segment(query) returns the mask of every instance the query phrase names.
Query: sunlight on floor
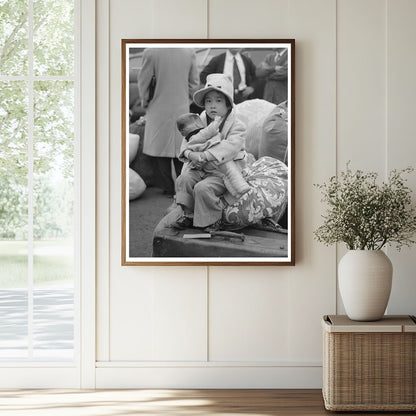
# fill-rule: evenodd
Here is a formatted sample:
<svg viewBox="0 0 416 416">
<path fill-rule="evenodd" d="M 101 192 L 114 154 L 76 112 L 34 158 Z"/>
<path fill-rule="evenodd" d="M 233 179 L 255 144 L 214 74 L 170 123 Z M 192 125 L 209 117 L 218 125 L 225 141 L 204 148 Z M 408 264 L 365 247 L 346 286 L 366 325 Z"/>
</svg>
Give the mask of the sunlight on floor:
<svg viewBox="0 0 416 416">
<path fill-rule="evenodd" d="M 247 416 L 269 416 L 271 413 L 251 413 L 247 407 L 243 408 L 221 394 L 220 401 L 208 400 L 194 391 L 178 390 L 36 390 L 0 390 L 0 416 L 95 416 L 148 415 L 233 415 L 243 414 Z M 231 407 L 236 407 L 235 411 L 229 411 Z"/>
</svg>

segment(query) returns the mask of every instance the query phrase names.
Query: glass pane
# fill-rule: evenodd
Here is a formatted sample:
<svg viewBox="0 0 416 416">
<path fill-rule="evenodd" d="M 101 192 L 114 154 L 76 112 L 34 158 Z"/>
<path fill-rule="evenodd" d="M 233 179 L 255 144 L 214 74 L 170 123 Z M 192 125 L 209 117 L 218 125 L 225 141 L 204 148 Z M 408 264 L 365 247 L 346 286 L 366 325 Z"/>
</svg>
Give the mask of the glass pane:
<svg viewBox="0 0 416 416">
<path fill-rule="evenodd" d="M 35 244 L 35 271 L 38 264 L 38 272 L 35 276 L 35 282 L 40 284 L 43 282 L 49 284 L 53 281 L 72 280 L 72 265 L 73 251 L 72 247 L 73 229 L 74 175 L 73 165 L 74 161 L 74 87 L 73 82 L 59 81 L 35 81 L 34 92 L 34 236 L 36 241 L 43 241 L 42 245 Z M 60 273 L 55 275 L 52 279 L 45 274 L 49 266 L 53 269 L 59 264 Z M 42 257 L 46 260 L 44 266 L 39 263 Z"/>
<path fill-rule="evenodd" d="M 37 288 L 34 292 L 34 358 L 46 359 L 72 360 L 73 356 L 74 340 L 74 290 L 70 287 L 51 287 L 47 288 Z"/>
<path fill-rule="evenodd" d="M 0 360 L 9 359 L 20 359 L 28 357 L 28 295 L 27 290 L 14 288 L 4 290 L 0 288 L 0 316 L 2 317 L 0 321 Z M 3 242 L 0 240 L 0 262 L 7 250 L 4 250 Z M 20 264 L 11 262 L 10 266 L 16 269 Z M 26 255 L 22 256 L 27 264 Z M 12 251 L 11 257 L 17 256 Z M 26 269 L 24 266 L 22 269 Z"/>
<path fill-rule="evenodd" d="M 28 0 L 0 0 L 0 75 L 14 76 L 21 75 L 19 76 L 27 75 L 28 69 L 28 60 L 27 56 L 28 48 Z"/>
<path fill-rule="evenodd" d="M 35 286 L 34 307 L 34 358 L 72 359 L 74 335 L 74 261 L 73 238 L 74 182 L 74 86 L 72 82 L 58 81 L 39 81 L 34 84 L 34 234 L 34 282 Z"/>
<path fill-rule="evenodd" d="M 36 75 L 64 75 L 69 76 L 74 74 L 74 0 L 34 0 L 34 70 Z"/>
<path fill-rule="evenodd" d="M 28 164 L 27 133 L 28 129 L 27 114 L 28 103 L 27 96 L 27 86 L 25 82 L 15 81 L 11 82 L 0 82 L 0 202 L 0 239 L 27 241 L 27 186 Z"/>
<path fill-rule="evenodd" d="M 0 147 L 0 291 L 0 358 L 22 358 L 27 357 L 27 348 L 28 306 L 27 291 L 22 289 L 27 287 L 28 277 L 28 246 L 27 242 L 28 210 L 27 168 L 28 164 L 27 147 L 27 85 L 23 82 L 0 82 Z"/>
</svg>

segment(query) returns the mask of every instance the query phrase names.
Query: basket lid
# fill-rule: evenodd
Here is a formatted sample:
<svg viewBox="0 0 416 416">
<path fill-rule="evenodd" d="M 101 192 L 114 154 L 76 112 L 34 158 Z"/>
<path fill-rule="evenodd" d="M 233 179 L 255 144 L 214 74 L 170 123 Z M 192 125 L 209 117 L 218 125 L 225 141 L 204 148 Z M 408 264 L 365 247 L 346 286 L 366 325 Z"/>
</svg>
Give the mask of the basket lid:
<svg viewBox="0 0 416 416">
<path fill-rule="evenodd" d="M 416 332 L 416 318 L 409 315 L 386 315 L 381 320 L 368 322 L 356 321 L 351 320 L 345 315 L 327 315 L 323 317 L 322 324 L 323 329 L 329 332 Z"/>
</svg>

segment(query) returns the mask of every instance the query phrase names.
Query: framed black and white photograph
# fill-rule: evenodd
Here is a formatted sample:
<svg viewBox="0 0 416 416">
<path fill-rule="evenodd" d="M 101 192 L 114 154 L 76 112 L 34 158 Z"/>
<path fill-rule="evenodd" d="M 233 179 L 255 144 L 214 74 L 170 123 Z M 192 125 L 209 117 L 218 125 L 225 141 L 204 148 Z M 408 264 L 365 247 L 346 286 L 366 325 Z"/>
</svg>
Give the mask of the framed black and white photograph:
<svg viewBox="0 0 416 416">
<path fill-rule="evenodd" d="M 122 265 L 294 265 L 295 162 L 295 43 L 294 39 L 276 40 L 138 40 L 122 39 Z"/>
</svg>

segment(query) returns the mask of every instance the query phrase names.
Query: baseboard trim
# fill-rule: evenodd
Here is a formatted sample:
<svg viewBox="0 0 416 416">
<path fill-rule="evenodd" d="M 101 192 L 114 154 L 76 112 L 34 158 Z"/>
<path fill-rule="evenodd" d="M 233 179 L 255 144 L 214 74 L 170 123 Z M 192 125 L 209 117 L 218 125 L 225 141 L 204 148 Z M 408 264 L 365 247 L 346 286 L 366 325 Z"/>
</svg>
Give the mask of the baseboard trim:
<svg viewBox="0 0 416 416">
<path fill-rule="evenodd" d="M 182 389 L 247 388 L 259 388 L 264 389 L 275 388 L 294 389 L 309 388 L 322 388 L 322 366 L 316 366 L 237 366 L 207 366 L 203 367 L 191 366 L 156 366 L 150 367 L 143 363 L 141 367 L 96 367 L 96 388 L 175 388 Z"/>
<path fill-rule="evenodd" d="M 253 361 L 96 361 L 96 368 L 142 368 L 165 367 L 198 367 L 202 368 L 211 367 L 233 367 L 231 368 L 240 367 L 318 367 L 322 368 L 322 362 L 318 362 L 278 361 L 265 362 Z"/>
</svg>

